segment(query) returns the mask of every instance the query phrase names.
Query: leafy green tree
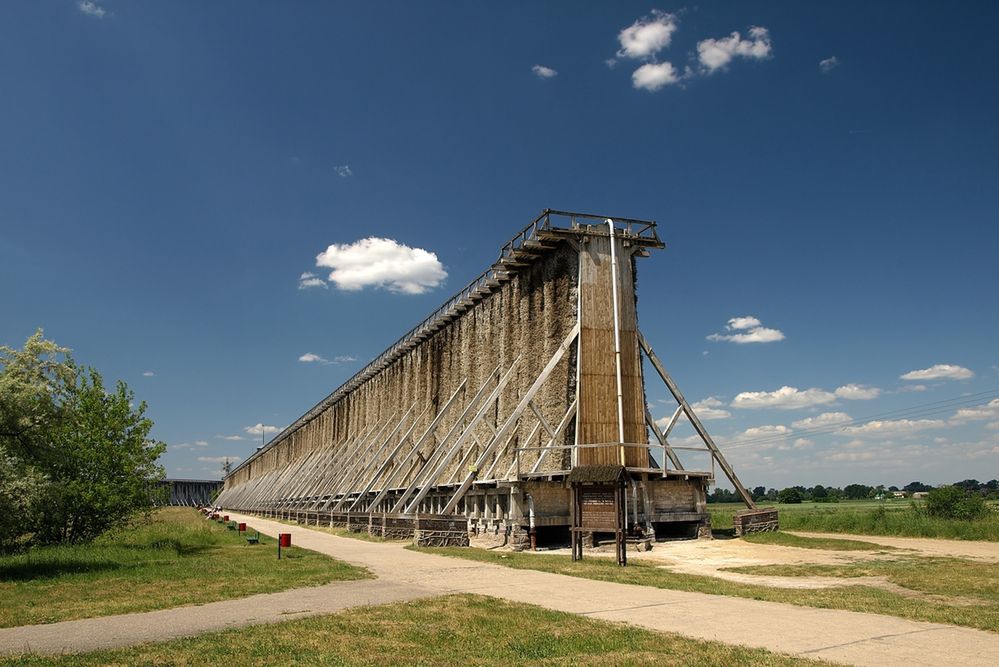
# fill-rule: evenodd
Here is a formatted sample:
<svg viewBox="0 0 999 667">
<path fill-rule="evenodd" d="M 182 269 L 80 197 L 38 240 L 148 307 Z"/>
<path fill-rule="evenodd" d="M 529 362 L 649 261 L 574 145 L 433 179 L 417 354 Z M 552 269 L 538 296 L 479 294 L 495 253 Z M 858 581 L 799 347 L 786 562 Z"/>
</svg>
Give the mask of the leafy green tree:
<svg viewBox="0 0 999 667">
<path fill-rule="evenodd" d="M 4 446 L 0 443 L 0 554 L 13 551 L 24 545 L 44 507 L 43 500 L 46 479 L 32 467 L 25 464 L 8 452 Z"/>
<path fill-rule="evenodd" d="M 157 483 L 165 475 L 156 462 L 165 449 L 165 444 L 151 441 L 148 436 L 153 424 L 145 415 L 147 407 L 144 402 L 134 405 L 134 393 L 119 381 L 114 391 L 106 391 L 102 378 L 95 370 L 89 369 L 78 376 L 65 418 L 60 421 L 52 436 L 58 455 L 49 462 L 47 469 L 51 482 L 46 500 L 49 505 L 45 520 L 39 528 L 38 539 L 44 542 L 78 542 L 92 539 L 110 528 L 121 525 L 138 512 L 151 510 L 159 492 Z"/>
<path fill-rule="evenodd" d="M 843 488 L 843 495 L 849 499 L 864 499 L 869 497 L 873 497 L 871 486 L 860 484 L 849 484 Z"/>
<path fill-rule="evenodd" d="M 30 540 L 39 543 L 87 541 L 110 528 L 124 524 L 136 514 L 150 510 L 160 494 L 155 484 L 165 475 L 156 462 L 166 445 L 148 439 L 153 424 L 145 415 L 146 403 L 135 405 L 134 394 L 120 381 L 114 391 L 107 391 L 97 370 L 77 366 L 64 348 L 44 339 L 40 329 L 18 350 L 6 346 L 0 347 L 0 509 L 0 528 L 10 529 L 0 547 L 7 549 Z"/>
<path fill-rule="evenodd" d="M 796 488 L 792 487 L 783 489 L 778 494 L 777 499 L 779 503 L 786 504 L 800 504 L 803 500 L 803 494 Z"/>
<path fill-rule="evenodd" d="M 928 494 L 926 502 L 926 510 L 929 515 L 949 519 L 970 520 L 980 518 L 988 511 L 983 498 L 979 493 L 969 491 L 959 486 L 954 485 L 941 487 L 931 490 Z"/>
<path fill-rule="evenodd" d="M 51 444 L 49 436 L 51 428 L 65 415 L 67 398 L 78 374 L 78 369 L 68 355 L 69 350 L 43 338 L 43 333 L 40 328 L 26 342 L 22 350 L 0 345 L 0 421 L 0 443 L 6 447 L 9 453 L 21 459 L 36 459 L 44 457 Z"/>
</svg>

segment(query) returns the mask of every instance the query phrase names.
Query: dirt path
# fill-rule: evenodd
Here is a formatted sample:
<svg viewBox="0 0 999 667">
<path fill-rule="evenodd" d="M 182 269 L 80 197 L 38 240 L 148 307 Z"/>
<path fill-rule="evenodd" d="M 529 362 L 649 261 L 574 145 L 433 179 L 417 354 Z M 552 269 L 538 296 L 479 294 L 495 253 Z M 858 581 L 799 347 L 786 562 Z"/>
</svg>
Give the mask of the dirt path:
<svg viewBox="0 0 999 667">
<path fill-rule="evenodd" d="M 869 542 L 896 548 L 913 550 L 927 556 L 962 558 L 999 563 L 999 542 L 951 540 L 943 539 L 897 537 L 792 531 L 785 531 L 792 534 L 806 537 L 831 538 Z"/>
</svg>

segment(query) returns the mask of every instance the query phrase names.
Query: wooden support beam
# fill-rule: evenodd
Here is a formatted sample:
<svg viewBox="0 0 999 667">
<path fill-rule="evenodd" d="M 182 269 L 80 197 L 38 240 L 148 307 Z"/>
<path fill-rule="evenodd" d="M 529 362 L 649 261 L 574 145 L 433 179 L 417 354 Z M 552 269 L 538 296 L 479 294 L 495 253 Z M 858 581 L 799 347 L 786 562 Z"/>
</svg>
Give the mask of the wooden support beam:
<svg viewBox="0 0 999 667">
<path fill-rule="evenodd" d="M 529 403 L 578 336 L 580 328 L 578 322 L 556 351 L 530 388 L 482 453 L 457 490 L 442 510 L 440 514 L 447 514 L 451 512 L 473 483 L 480 468 L 496 443 L 502 440 L 515 425 Z"/>
<path fill-rule="evenodd" d="M 668 442 L 666 435 L 660 431 L 651 413 L 646 404 L 645 414 L 646 424 L 650 427 L 659 443 L 664 449 L 667 456 L 677 470 L 684 470 L 683 465 Z M 678 417 L 678 413 L 674 413 L 674 419 Z M 682 410 L 682 406 L 678 406 L 678 411 Z M 665 473 L 665 464 L 663 468 Z"/>
<path fill-rule="evenodd" d="M 639 330 L 638 334 L 640 345 L 674 398 L 683 409 L 691 424 L 744 501 L 749 509 L 756 509 L 756 505 L 748 491 L 743 485 L 708 433 L 651 347 L 643 335 Z"/>
</svg>

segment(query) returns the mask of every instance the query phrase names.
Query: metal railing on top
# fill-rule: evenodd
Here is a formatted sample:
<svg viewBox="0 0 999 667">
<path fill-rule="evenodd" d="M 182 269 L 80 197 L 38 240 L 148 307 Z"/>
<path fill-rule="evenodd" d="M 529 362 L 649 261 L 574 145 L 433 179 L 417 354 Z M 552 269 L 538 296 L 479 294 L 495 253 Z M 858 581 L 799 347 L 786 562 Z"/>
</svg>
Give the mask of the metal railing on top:
<svg viewBox="0 0 999 667">
<path fill-rule="evenodd" d="M 581 234 L 606 235 L 606 219 L 614 220 L 616 232 L 627 238 L 662 245 L 655 228 L 657 222 L 546 209 L 502 247 L 499 260 L 475 278 L 414 327 L 409 330 L 339 387 L 260 448 L 233 470 L 230 475 L 243 468 L 263 453 L 302 427 L 331 405 L 382 370 L 386 365 L 405 352 L 407 343 L 424 333 L 430 332 L 461 303 L 470 297 L 475 291 L 489 282 L 498 280 L 500 272 L 507 273 L 501 263 L 503 259 L 511 258 L 530 241 L 539 241 L 539 232 L 555 230 L 575 231 Z M 568 227 L 551 223 L 553 218 L 569 218 Z M 595 225 L 581 224 L 580 220 L 597 220 L 602 228 Z"/>
</svg>

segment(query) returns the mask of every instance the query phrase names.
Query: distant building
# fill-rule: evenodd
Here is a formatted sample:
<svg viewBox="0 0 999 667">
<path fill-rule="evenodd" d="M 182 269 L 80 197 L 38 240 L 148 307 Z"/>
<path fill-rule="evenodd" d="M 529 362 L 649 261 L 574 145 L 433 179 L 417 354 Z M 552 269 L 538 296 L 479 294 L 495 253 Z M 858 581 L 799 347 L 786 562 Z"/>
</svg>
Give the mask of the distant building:
<svg viewBox="0 0 999 667">
<path fill-rule="evenodd" d="M 894 491 L 890 493 L 892 493 L 892 497 L 897 499 L 906 497 L 906 492 L 904 491 Z"/>
<path fill-rule="evenodd" d="M 928 497 L 928 492 L 922 491 L 918 491 L 920 492 L 914 492 L 911 496 L 911 498 L 916 499 L 924 499 Z"/>
</svg>

